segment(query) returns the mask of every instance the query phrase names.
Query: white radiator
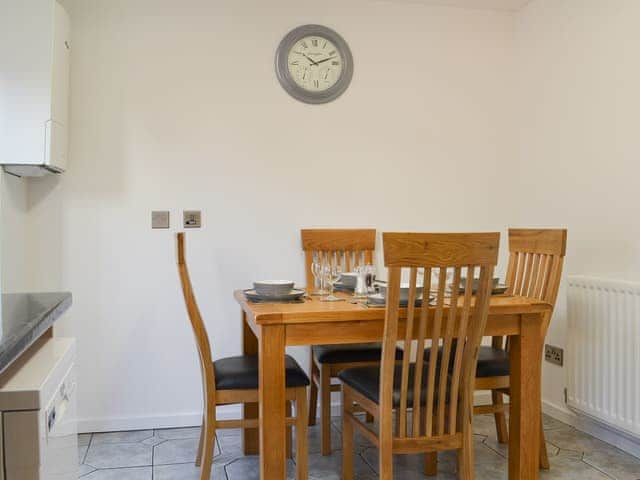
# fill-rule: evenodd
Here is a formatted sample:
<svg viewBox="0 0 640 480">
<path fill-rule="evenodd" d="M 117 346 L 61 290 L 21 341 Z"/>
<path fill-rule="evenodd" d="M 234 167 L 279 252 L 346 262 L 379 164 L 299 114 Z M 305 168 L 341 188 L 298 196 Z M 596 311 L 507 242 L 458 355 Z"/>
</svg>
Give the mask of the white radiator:
<svg viewBox="0 0 640 480">
<path fill-rule="evenodd" d="M 567 402 L 570 407 L 613 427 L 640 438 L 640 283 L 625 282 L 578 276 L 568 277 L 568 383 Z"/>
</svg>

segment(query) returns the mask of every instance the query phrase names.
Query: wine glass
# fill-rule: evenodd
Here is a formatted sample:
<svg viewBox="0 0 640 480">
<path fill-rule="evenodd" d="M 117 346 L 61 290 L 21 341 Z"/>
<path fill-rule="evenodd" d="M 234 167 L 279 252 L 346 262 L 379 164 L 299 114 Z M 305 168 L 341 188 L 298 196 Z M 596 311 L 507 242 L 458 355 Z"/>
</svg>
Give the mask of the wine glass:
<svg viewBox="0 0 640 480">
<path fill-rule="evenodd" d="M 330 287 L 330 292 L 328 296 L 321 299 L 323 301 L 330 301 L 330 302 L 343 300 L 342 299 L 334 295 L 334 285 L 341 277 L 342 272 L 342 268 L 340 264 L 336 261 L 332 263 L 328 263 L 325 267 L 324 271 L 326 280 Z"/>
<path fill-rule="evenodd" d="M 324 287 L 323 263 L 321 258 L 319 255 L 315 255 L 311 267 L 311 271 L 314 278 L 314 287 L 319 282 L 319 289 L 312 292 L 311 295 L 324 295 L 328 293 Z"/>
</svg>

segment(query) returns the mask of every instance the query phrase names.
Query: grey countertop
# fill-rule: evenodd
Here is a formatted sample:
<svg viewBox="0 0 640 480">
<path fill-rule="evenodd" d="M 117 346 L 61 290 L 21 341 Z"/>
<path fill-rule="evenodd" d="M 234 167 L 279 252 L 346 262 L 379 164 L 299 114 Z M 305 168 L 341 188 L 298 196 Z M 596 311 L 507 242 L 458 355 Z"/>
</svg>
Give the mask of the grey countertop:
<svg viewBox="0 0 640 480">
<path fill-rule="evenodd" d="M 30 346 L 51 327 L 56 320 L 72 305 L 72 293 L 64 292 L 55 292 L 53 293 L 26 293 L 2 294 L 1 304 L 0 343 L 0 374 L 8 367 Z"/>
</svg>

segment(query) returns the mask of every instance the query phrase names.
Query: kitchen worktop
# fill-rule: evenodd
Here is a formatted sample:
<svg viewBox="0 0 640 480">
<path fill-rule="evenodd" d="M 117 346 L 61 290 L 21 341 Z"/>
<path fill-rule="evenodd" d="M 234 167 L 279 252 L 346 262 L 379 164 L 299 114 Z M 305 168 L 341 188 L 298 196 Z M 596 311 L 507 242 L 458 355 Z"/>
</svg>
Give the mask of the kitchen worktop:
<svg viewBox="0 0 640 480">
<path fill-rule="evenodd" d="M 1 294 L 0 353 L 0 373 L 7 369 L 16 359 L 47 331 L 60 316 L 72 305 L 72 293 L 64 292 L 56 292 L 52 293 L 25 293 Z"/>
</svg>

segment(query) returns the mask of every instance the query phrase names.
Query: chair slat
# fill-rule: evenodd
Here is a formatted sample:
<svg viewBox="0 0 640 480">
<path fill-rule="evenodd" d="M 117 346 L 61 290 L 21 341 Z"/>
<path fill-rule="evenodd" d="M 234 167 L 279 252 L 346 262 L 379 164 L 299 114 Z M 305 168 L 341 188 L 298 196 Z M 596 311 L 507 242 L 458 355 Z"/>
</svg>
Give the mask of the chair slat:
<svg viewBox="0 0 640 480">
<path fill-rule="evenodd" d="M 546 254 L 540 254 L 539 267 L 539 271 L 538 278 L 533 289 L 531 296 L 535 298 L 539 297 L 542 290 L 543 285 L 546 279 L 547 271 L 547 262 L 550 256 Z"/>
<path fill-rule="evenodd" d="M 520 294 L 526 296 L 529 289 L 529 286 L 531 282 L 532 273 L 534 257 L 535 253 L 529 252 L 527 255 L 526 265 L 523 274 L 522 290 L 521 290 Z"/>
<path fill-rule="evenodd" d="M 524 275 L 525 266 L 527 254 L 526 252 L 518 252 L 518 258 L 517 273 L 516 273 L 514 293 L 516 296 L 521 294 Z"/>
<path fill-rule="evenodd" d="M 404 348 L 401 375 L 401 390 L 400 405 L 398 413 L 399 421 L 399 430 L 398 435 L 405 438 L 407 434 L 407 400 L 409 380 L 409 367 L 412 355 L 414 314 L 415 312 L 416 290 L 417 274 L 417 268 L 414 267 L 410 269 L 409 292 L 407 311 L 408 309 L 404 342 Z"/>
<path fill-rule="evenodd" d="M 540 255 L 536 253 L 533 253 L 532 268 L 532 273 L 524 296 L 531 296 L 535 288 L 539 274 L 540 260 Z"/>
<path fill-rule="evenodd" d="M 438 435 L 445 435 L 445 419 L 446 403 L 448 383 L 449 363 L 452 347 L 454 337 L 455 325 L 457 318 L 457 309 L 458 303 L 460 278 L 461 276 L 460 267 L 455 267 L 454 272 L 451 300 L 444 333 L 443 342 L 443 351 L 440 363 L 439 393 L 438 410 Z M 465 289 L 464 296 L 472 296 L 471 291 Z M 457 398 L 450 397 L 449 402 L 457 404 Z M 447 269 L 441 269 L 441 275 L 447 276 Z M 464 323 L 466 318 L 459 320 Z"/>
<path fill-rule="evenodd" d="M 434 317 L 431 340 L 430 353 L 430 359 L 428 371 L 427 393 L 425 413 L 426 419 L 425 431 L 427 436 L 431 436 L 435 435 L 433 426 L 434 408 L 434 401 L 436 385 L 436 381 L 437 357 L 440 344 L 441 331 L 446 283 L 446 275 L 439 274 L 438 287 L 436 297 L 436 307 Z"/>
<path fill-rule="evenodd" d="M 417 339 L 417 346 L 416 365 L 422 365 L 424 361 L 424 355 L 426 331 L 429 312 L 429 301 L 431 293 L 431 268 L 423 268 L 423 298 L 420 313 L 420 320 Z M 420 428 L 422 411 L 422 403 L 419 396 L 414 395 L 413 410 L 413 423 L 412 430 L 415 436 L 419 435 L 423 433 Z M 423 384 L 423 369 L 420 368 L 416 370 L 414 381 L 414 392 L 419 391 Z"/>
<path fill-rule="evenodd" d="M 507 287 L 507 295 L 513 295 L 515 290 L 515 278 L 517 267 L 517 261 L 518 257 L 517 253 L 511 253 L 509 257 L 507 272 L 505 280 Z"/>
<path fill-rule="evenodd" d="M 457 400 L 450 403 L 449 414 L 449 432 L 455 432 L 457 424 L 457 414 L 458 408 L 457 401 L 459 392 L 460 380 L 460 376 L 462 368 L 463 354 L 463 349 L 457 347 L 456 349 L 451 377 L 451 383 L 452 385 L 450 397 Z M 475 267 L 470 264 L 467 268 L 467 274 L 465 286 L 465 291 L 461 315 L 461 319 L 468 319 L 473 296 L 469 293 L 472 291 Z M 467 333 L 468 322 L 460 321 L 457 334 L 457 338 L 465 338 Z"/>
</svg>

